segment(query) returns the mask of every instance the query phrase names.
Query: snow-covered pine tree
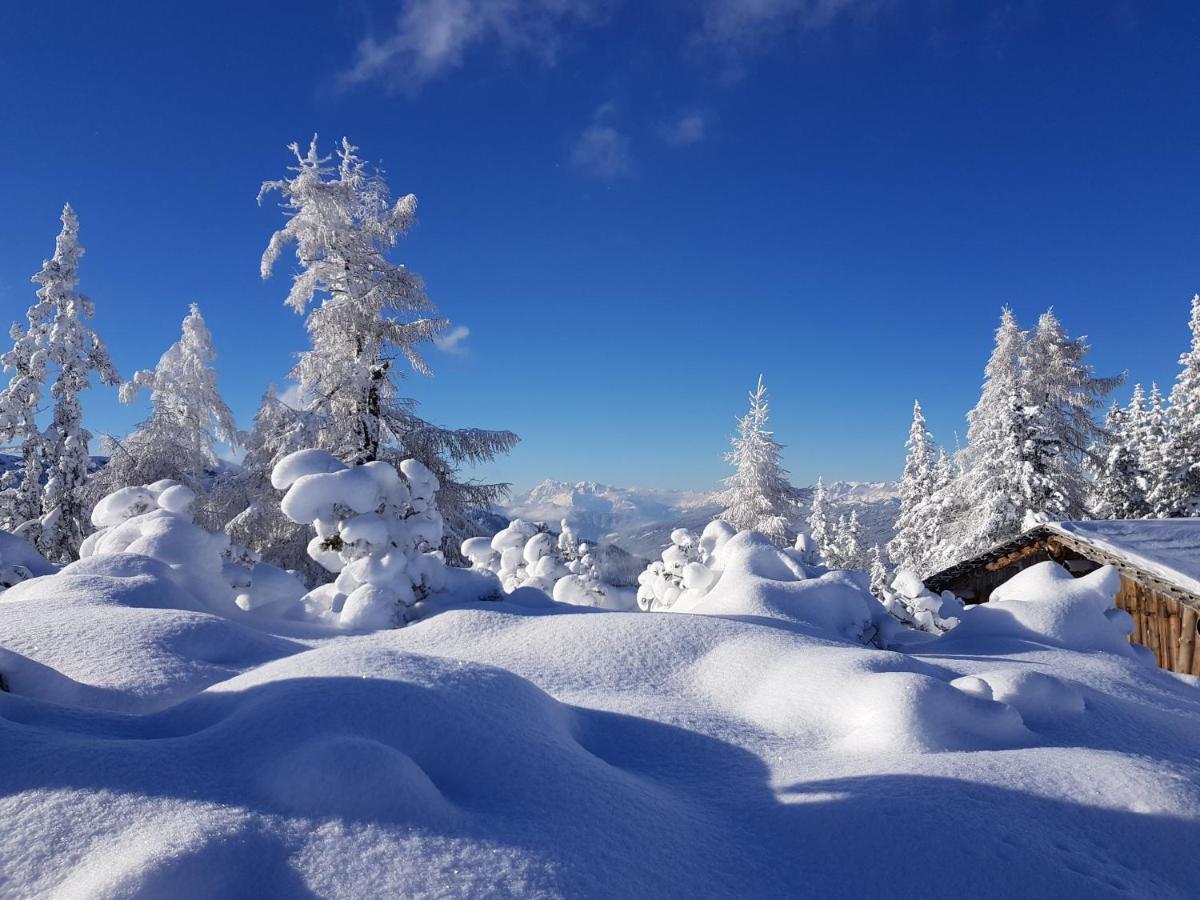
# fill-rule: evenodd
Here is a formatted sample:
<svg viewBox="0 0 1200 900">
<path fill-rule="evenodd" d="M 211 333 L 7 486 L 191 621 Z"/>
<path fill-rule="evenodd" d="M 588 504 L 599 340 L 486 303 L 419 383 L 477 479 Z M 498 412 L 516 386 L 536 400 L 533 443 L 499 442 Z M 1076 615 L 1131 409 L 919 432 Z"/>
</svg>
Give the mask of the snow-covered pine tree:
<svg viewBox="0 0 1200 900">
<path fill-rule="evenodd" d="M 1170 402 L 1174 424 L 1175 457 L 1181 466 L 1182 514 L 1193 516 L 1200 514 L 1200 293 L 1192 297 L 1189 325 L 1191 337 L 1190 349 L 1178 358 L 1181 369 L 1171 390 Z"/>
<path fill-rule="evenodd" d="M 1163 395 L 1155 382 L 1152 386 L 1142 430 L 1141 445 L 1141 460 L 1147 484 L 1145 499 L 1149 515 L 1156 518 L 1169 518 L 1183 515 L 1186 507 L 1185 478 L 1186 465 L 1179 453 L 1173 410 L 1167 408 Z"/>
<path fill-rule="evenodd" d="M 36 302 L 26 311 L 27 327 L 14 323 L 10 331 L 14 346 L 0 358 L 0 364 L 6 372 L 12 372 L 9 382 L 0 393 L 0 443 L 18 451 L 22 466 L 7 471 L 0 482 L 0 529 L 15 532 L 41 516 L 44 437 L 36 419 L 44 398 L 47 373 L 45 348 L 48 326 L 54 311 L 53 303 L 43 290 L 38 290 Z"/>
<path fill-rule="evenodd" d="M 878 598 L 882 598 L 889 585 L 889 568 L 885 562 L 881 546 L 877 542 L 872 549 L 870 571 L 870 589 L 873 595 Z"/>
<path fill-rule="evenodd" d="M 827 565 L 834 568 L 851 569 L 866 569 L 869 564 L 862 539 L 862 531 L 856 510 L 851 510 L 849 514 L 842 514 L 833 530 L 830 549 L 825 555 Z"/>
<path fill-rule="evenodd" d="M 1084 338 L 1070 338 L 1052 310 L 1048 310 L 1040 317 L 1036 328 L 1028 341 L 1023 362 L 1021 404 L 1026 415 L 1026 439 L 1023 451 L 1025 462 L 1022 489 L 1028 512 L 1043 520 L 1068 520 L 1086 515 L 1088 485 L 1084 463 L 1091 462 L 1090 447 L 1103 434 L 1093 418 L 1097 407 L 1124 379 L 1124 375 L 1106 378 L 1096 377 L 1084 360 L 1089 349 Z"/>
<path fill-rule="evenodd" d="M 960 557 L 988 548 L 1019 533 L 1024 519 L 1025 503 L 1022 488 L 1026 477 L 1024 453 L 1027 437 L 1027 423 L 1022 394 L 1022 360 L 1025 353 L 1026 338 L 1008 307 L 1002 310 L 1000 327 L 996 330 L 994 348 L 987 364 L 980 399 L 968 415 L 968 441 L 965 471 L 961 481 L 961 500 L 967 515 L 957 542 L 951 541 L 947 549 L 949 555 Z"/>
<path fill-rule="evenodd" d="M 755 530 L 765 535 L 780 548 L 790 547 L 795 539 L 792 517 L 796 507 L 796 493 L 780 460 L 782 446 L 773 439 L 773 433 L 767 429 L 768 405 L 766 390 L 760 374 L 755 390 L 749 394 L 750 407 L 748 413 L 738 421 L 738 433 L 732 440 L 733 449 L 724 457 L 736 469 L 733 475 L 725 479 L 726 490 L 719 496 L 725 509 L 718 517 L 740 530 Z"/>
<path fill-rule="evenodd" d="M 188 486 L 200 499 L 205 492 L 206 477 L 220 465 L 214 445 L 219 441 L 236 448 L 241 439 L 231 412 L 218 392 L 211 335 L 195 302 L 182 323 L 181 337 L 163 354 L 153 370 L 140 370 L 120 388 L 121 402 L 132 402 L 142 390 L 150 390 L 151 414 L 132 434 L 121 440 L 110 437 L 105 440 L 110 460 L 94 479 L 104 496 L 125 486 L 150 484 L 162 479 L 171 479 Z"/>
<path fill-rule="evenodd" d="M 1145 501 L 1145 475 L 1140 466 L 1138 455 L 1133 444 L 1126 412 L 1115 401 L 1105 417 L 1104 438 L 1097 443 L 1094 454 L 1097 460 L 1092 464 L 1093 475 L 1090 508 L 1093 517 L 1104 519 L 1123 519 L 1144 517 L 1149 511 Z"/>
<path fill-rule="evenodd" d="M 927 428 L 919 401 L 914 403 L 912 423 L 906 445 L 907 450 L 905 466 L 899 486 L 901 506 L 895 529 L 895 535 L 888 545 L 888 555 L 901 567 L 922 572 L 927 558 L 934 545 L 936 526 L 934 500 L 937 459 L 933 440 Z"/>
<path fill-rule="evenodd" d="M 449 430 L 435 426 L 416 415 L 416 401 L 398 395 L 396 357 L 403 356 L 420 374 L 430 371 L 416 348 L 445 329 L 447 320 L 429 317 L 436 311 L 418 276 L 386 258 L 388 252 L 415 221 L 416 198 L 408 194 L 393 204 L 384 178 L 358 157 L 355 148 L 343 138 L 336 167 L 319 155 L 315 136 L 306 155 L 294 143 L 290 148 L 298 160 L 291 177 L 263 183 L 259 197 L 280 193 L 288 222 L 273 235 L 262 258 L 261 275 L 268 278 L 286 245 L 293 244 L 300 265 L 285 304 L 304 315 L 312 347 L 301 355 L 291 375 L 299 383 L 317 447 L 355 464 L 380 459 L 395 464 L 412 457 L 427 466 L 440 483 L 439 502 L 445 521 L 445 550 L 453 559 L 471 527 L 471 513 L 503 498 L 508 486 L 455 480 L 459 466 L 488 460 L 511 449 L 518 439 L 511 432 L 476 429 Z"/>
<path fill-rule="evenodd" d="M 61 216 L 63 227 L 56 241 L 55 255 L 32 280 L 39 285 L 38 296 L 52 304 L 54 309 L 45 332 L 46 361 L 57 371 L 50 392 L 54 402 L 51 421 L 45 433 L 43 448 L 47 479 L 42 491 L 42 517 L 37 527 L 36 543 L 46 558 L 56 561 L 75 560 L 89 522 L 84 489 L 90 466 L 89 443 L 92 435 L 83 427 L 79 394 L 88 387 L 94 371 L 103 385 L 118 385 L 120 378 L 101 339 L 84 321 L 94 315 L 94 302 L 78 290 L 78 262 L 84 251 L 78 240 L 78 218 L 68 203 Z"/>
<path fill-rule="evenodd" d="M 822 478 L 818 477 L 812 499 L 808 524 L 809 534 L 816 546 L 818 551 L 824 556 L 829 548 L 833 537 L 833 524 L 830 517 L 830 506 Z"/>
</svg>

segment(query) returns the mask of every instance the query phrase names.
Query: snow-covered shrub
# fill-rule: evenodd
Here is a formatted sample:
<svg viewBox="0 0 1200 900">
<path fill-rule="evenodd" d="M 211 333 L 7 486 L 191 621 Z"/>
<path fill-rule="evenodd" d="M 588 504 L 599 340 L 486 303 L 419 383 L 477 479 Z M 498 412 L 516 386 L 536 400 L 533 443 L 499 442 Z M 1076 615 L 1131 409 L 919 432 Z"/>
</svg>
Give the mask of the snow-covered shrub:
<svg viewBox="0 0 1200 900">
<path fill-rule="evenodd" d="M 149 485 L 124 487 L 102 498 L 92 511 L 91 522 L 98 530 L 86 538 L 80 548 L 81 559 L 122 554 L 134 554 L 149 557 L 166 564 L 180 576 L 180 583 L 212 610 L 227 613 L 232 611 L 233 593 L 224 577 L 223 554 L 229 543 L 225 535 L 208 531 L 192 523 L 192 509 L 195 497 L 192 490 L 174 480 L 161 480 Z"/>
<path fill-rule="evenodd" d="M 686 528 L 675 529 L 671 535 L 672 544 L 663 551 L 661 559 L 651 563 L 639 577 L 638 604 L 644 611 L 669 610 L 684 595 L 702 595 L 714 585 L 720 575 L 720 550 L 737 531 L 725 520 L 714 520 L 707 525 L 699 538 Z"/>
<path fill-rule="evenodd" d="M 963 608 L 962 601 L 949 591 L 944 591 L 938 596 L 927 589 L 919 577 L 911 570 L 901 569 L 892 580 L 890 589 L 885 588 L 879 592 L 878 598 L 886 610 L 899 621 L 915 629 L 933 634 L 942 634 L 956 627 L 959 623 Z"/>
<path fill-rule="evenodd" d="M 338 573 L 337 579 L 310 592 L 304 599 L 313 612 L 349 628 L 380 628 L 402 624 L 413 616 L 412 608 L 445 584 L 445 561 L 438 548 L 442 539 L 442 520 L 435 501 L 439 481 L 423 464 L 410 458 L 401 462 L 399 474 L 394 466 L 378 460 L 351 468 L 327 451 L 308 449 L 288 454 L 273 468 L 272 482 L 276 489 L 286 491 L 280 507 L 293 522 L 311 524 L 317 532 L 308 545 L 309 555 L 329 571 Z"/>
<path fill-rule="evenodd" d="M 609 592 L 601 576 L 599 565 L 590 545 L 580 540 L 565 518 L 560 524 L 561 528 L 558 540 L 558 549 L 569 573 L 561 577 L 555 582 L 552 595 L 556 602 L 578 605 L 603 607 L 607 605 Z"/>
<path fill-rule="evenodd" d="M 553 535 L 545 523 L 516 519 L 491 538 L 477 537 L 463 542 L 460 553 L 471 562 L 473 569 L 496 574 L 505 592 L 510 593 L 523 588 L 533 588 L 544 592 L 558 602 L 575 605 L 609 606 L 609 588 L 602 579 L 598 563 L 588 544 L 581 542 L 567 520 L 561 520 L 559 536 Z"/>
</svg>

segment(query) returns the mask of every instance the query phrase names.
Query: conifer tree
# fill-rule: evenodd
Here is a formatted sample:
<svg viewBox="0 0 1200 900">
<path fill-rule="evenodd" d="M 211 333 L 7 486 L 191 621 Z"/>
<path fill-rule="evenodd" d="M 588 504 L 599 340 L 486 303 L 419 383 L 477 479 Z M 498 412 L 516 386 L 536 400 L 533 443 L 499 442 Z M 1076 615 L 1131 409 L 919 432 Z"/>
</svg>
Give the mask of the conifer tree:
<svg viewBox="0 0 1200 900">
<path fill-rule="evenodd" d="M 299 267 L 285 304 L 305 318 L 312 347 L 301 355 L 291 376 L 299 383 L 315 446 L 354 464 L 382 459 L 398 466 L 401 460 L 412 457 L 429 468 L 442 485 L 438 500 L 445 520 L 445 550 L 453 559 L 470 529 L 472 512 L 495 503 L 507 492 L 507 485 L 470 482 L 454 478 L 459 466 L 487 461 L 510 449 L 518 440 L 511 432 L 474 429 L 449 430 L 435 426 L 416 415 L 416 401 L 399 395 L 396 382 L 402 375 L 395 361 L 402 356 L 419 374 L 430 371 L 417 348 L 444 330 L 448 322 L 437 317 L 419 276 L 388 259 L 388 253 L 415 220 L 416 198 L 409 194 L 392 204 L 385 179 L 357 156 L 356 149 L 343 138 L 336 167 L 318 154 L 315 136 L 306 155 L 294 144 L 290 147 L 297 161 L 292 177 L 263 183 L 259 198 L 278 192 L 288 218 L 285 225 L 273 235 L 262 258 L 261 274 L 268 278 L 285 247 L 293 243 Z"/>
<path fill-rule="evenodd" d="M 6 472 L 0 482 L 0 529 L 15 532 L 41 516 L 41 488 L 44 470 L 44 436 L 36 418 L 43 405 L 47 374 L 45 345 L 49 323 L 54 311 L 53 302 L 39 290 L 37 300 L 26 312 L 27 327 L 14 322 L 10 331 L 14 346 L 0 358 L 4 371 L 12 373 L 8 384 L 0 394 L 0 444 L 13 445 L 20 455 L 22 465 Z"/>
<path fill-rule="evenodd" d="M 936 525 L 934 499 L 937 483 L 937 461 L 933 440 L 927 429 L 920 403 L 914 402 L 912 425 L 906 445 L 907 451 L 905 466 L 899 487 L 901 506 L 895 529 L 895 535 L 888 547 L 889 556 L 901 567 L 921 571 L 927 557 L 934 546 Z"/>
<path fill-rule="evenodd" d="M 1096 448 L 1097 460 L 1093 468 L 1091 511 L 1096 518 L 1107 519 L 1139 518 L 1149 513 L 1145 500 L 1145 475 L 1141 468 L 1128 425 L 1128 415 L 1115 401 L 1105 418 L 1105 435 Z"/>
<path fill-rule="evenodd" d="M 735 469 L 734 474 L 725 480 L 726 489 L 719 498 L 726 509 L 718 516 L 740 530 L 754 530 L 766 535 L 779 547 L 790 547 L 796 537 L 791 523 L 796 493 L 780 460 L 782 446 L 773 439 L 773 433 L 766 428 L 768 420 L 768 404 L 765 386 L 761 374 L 755 390 L 749 394 L 750 411 L 738 421 L 738 433 L 732 440 L 733 448 L 725 458 Z"/>
<path fill-rule="evenodd" d="M 1185 482 L 1185 466 L 1178 452 L 1179 448 L 1172 410 L 1168 409 L 1158 385 L 1152 384 L 1142 432 L 1140 454 L 1147 484 L 1145 500 L 1151 517 L 1168 518 L 1183 515 L 1186 503 Z"/>
<path fill-rule="evenodd" d="M 810 514 L 808 520 L 809 534 L 819 553 L 825 556 L 830 548 L 833 535 L 830 514 L 830 508 L 822 478 L 818 477 L 811 503 Z"/>
<path fill-rule="evenodd" d="M 871 554 L 870 579 L 870 589 L 873 595 L 881 599 L 889 585 L 889 572 L 888 567 L 884 560 L 882 549 L 879 544 L 875 544 Z"/>
<path fill-rule="evenodd" d="M 143 389 L 150 391 L 151 414 L 132 434 L 121 440 L 108 438 L 109 462 L 95 478 L 101 497 L 125 486 L 149 484 L 164 478 L 180 481 L 199 495 L 204 491 L 206 478 L 220 466 L 215 446 L 219 440 L 236 449 L 241 440 L 231 412 L 218 392 L 211 335 L 195 302 L 183 321 L 181 337 L 162 355 L 154 370 L 140 370 L 121 387 L 120 400 L 131 403 Z"/>
<path fill-rule="evenodd" d="M 38 297 L 50 303 L 53 309 L 43 335 L 46 361 L 57 372 L 50 391 L 53 404 L 51 421 L 45 432 L 43 446 L 46 480 L 41 497 L 42 516 L 36 529 L 36 543 L 46 558 L 64 562 L 76 558 L 90 520 L 84 490 L 91 462 L 88 447 L 92 435 L 83 427 L 79 394 L 88 387 L 94 371 L 102 384 L 115 385 L 121 381 L 99 336 L 84 321 L 95 314 L 92 300 L 78 291 L 78 262 L 84 251 L 78 240 L 78 219 L 68 204 L 61 215 L 63 227 L 56 241 L 55 255 L 33 279 L 39 286 Z"/>
<path fill-rule="evenodd" d="M 1175 457 L 1181 468 L 1180 472 L 1182 501 L 1180 513 L 1192 516 L 1200 514 L 1200 293 L 1192 297 L 1189 325 L 1191 341 L 1189 350 L 1181 355 L 1179 361 L 1181 368 L 1170 394 L 1170 401 L 1175 427 Z"/>
</svg>

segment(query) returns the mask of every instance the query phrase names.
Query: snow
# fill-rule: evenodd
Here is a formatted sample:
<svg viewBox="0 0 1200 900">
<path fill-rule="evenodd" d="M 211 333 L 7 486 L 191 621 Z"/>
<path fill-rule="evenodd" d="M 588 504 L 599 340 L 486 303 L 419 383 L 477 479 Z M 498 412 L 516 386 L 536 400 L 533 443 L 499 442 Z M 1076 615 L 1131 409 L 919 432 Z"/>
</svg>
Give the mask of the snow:
<svg viewBox="0 0 1200 900">
<path fill-rule="evenodd" d="M 204 896 L 1072 896 L 1193 896 L 1197 879 L 1186 847 L 1200 835 L 1200 695 L 1197 680 L 1156 670 L 1123 642 L 1112 611 L 1112 571 L 1074 580 L 1039 566 L 1026 570 L 944 636 L 914 633 L 907 653 L 866 646 L 863 633 L 883 612 L 858 574 L 819 569 L 750 532 L 708 541 L 713 585 L 681 598 L 670 613 L 608 611 L 556 604 L 528 587 L 489 602 L 467 601 L 491 575 L 447 568 L 448 596 L 440 611 L 400 628 L 360 634 L 205 603 L 177 567 L 131 554 L 93 556 L 0 593 L 0 669 L 10 692 L 0 692 L 0 894 L 51 897 Z"/>
<path fill-rule="evenodd" d="M 1081 540 L 1098 549 L 1120 556 L 1132 565 L 1190 592 L 1200 594 L 1200 518 L 1050 522 L 1045 525 L 1050 530 Z"/>
</svg>

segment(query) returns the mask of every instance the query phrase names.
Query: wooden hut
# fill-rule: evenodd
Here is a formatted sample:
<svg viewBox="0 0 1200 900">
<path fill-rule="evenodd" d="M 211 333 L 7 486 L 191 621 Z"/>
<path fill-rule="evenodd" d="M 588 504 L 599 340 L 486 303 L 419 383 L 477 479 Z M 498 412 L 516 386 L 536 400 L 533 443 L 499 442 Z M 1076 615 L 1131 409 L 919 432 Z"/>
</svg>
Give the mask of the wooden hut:
<svg viewBox="0 0 1200 900">
<path fill-rule="evenodd" d="M 1077 577 L 1109 564 L 1121 573 L 1121 586 L 1115 604 L 1130 613 L 1135 624 L 1130 640 L 1151 649 L 1160 668 L 1200 676 L 1200 650 L 1197 639 L 1200 616 L 1200 519 L 1156 519 L 1152 520 L 1111 520 L 1046 523 L 979 555 L 963 561 L 926 579 L 926 586 L 936 592 L 950 590 L 970 604 L 987 602 L 993 590 L 1024 568 L 1049 560 L 1056 561 Z"/>
</svg>

